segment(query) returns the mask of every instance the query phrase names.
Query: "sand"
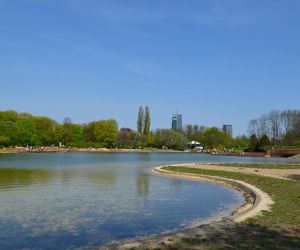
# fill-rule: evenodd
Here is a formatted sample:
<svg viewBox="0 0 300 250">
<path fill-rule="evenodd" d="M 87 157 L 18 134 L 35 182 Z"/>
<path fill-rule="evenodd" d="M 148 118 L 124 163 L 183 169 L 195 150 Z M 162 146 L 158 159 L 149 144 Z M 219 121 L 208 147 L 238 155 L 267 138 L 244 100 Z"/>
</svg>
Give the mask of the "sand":
<svg viewBox="0 0 300 250">
<path fill-rule="evenodd" d="M 185 165 L 190 167 L 203 169 L 212 170 L 220 170 L 232 172 L 236 172 L 248 174 L 253 174 L 257 175 L 270 177 L 282 179 L 289 179 L 288 176 L 293 175 L 300 175 L 300 169 L 274 169 L 256 168 L 234 167 L 224 166 L 220 166 L 213 164 L 185 164 Z"/>
</svg>

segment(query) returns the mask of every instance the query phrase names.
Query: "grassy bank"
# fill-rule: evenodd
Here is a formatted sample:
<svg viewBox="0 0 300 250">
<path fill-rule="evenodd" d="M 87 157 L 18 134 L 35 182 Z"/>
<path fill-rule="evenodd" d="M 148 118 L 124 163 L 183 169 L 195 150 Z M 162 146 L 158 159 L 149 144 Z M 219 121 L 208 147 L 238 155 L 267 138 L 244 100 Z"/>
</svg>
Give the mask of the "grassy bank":
<svg viewBox="0 0 300 250">
<path fill-rule="evenodd" d="M 271 211 L 267 211 L 256 217 L 249 219 L 242 223 L 238 224 L 231 223 L 227 224 L 221 224 L 217 226 L 211 225 L 207 225 L 206 233 L 182 238 L 168 244 L 162 243 L 155 249 L 300 249 L 300 181 L 294 180 L 285 180 L 248 174 L 237 173 L 224 171 L 214 170 L 193 169 L 188 167 L 168 166 L 166 170 L 182 173 L 190 173 L 195 174 L 217 176 L 244 181 L 250 184 L 254 185 L 270 195 L 274 201 Z M 246 166 L 242 163 L 242 167 L 268 167 L 264 165 L 250 164 Z M 290 165 L 280 165 L 280 168 L 290 168 Z M 238 166 L 235 164 L 225 164 L 232 166 Z M 294 164 L 292 168 L 300 168 Z M 273 165 L 268 168 L 274 168 L 277 166 Z"/>
</svg>

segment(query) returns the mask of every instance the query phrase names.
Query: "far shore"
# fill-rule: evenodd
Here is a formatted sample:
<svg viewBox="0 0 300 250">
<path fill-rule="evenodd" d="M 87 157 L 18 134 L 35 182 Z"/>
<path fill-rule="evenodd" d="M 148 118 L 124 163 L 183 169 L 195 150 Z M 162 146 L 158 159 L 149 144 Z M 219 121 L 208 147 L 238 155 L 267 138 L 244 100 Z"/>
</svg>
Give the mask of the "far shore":
<svg viewBox="0 0 300 250">
<path fill-rule="evenodd" d="M 234 152 L 229 152 L 203 151 L 205 152 L 186 150 L 185 151 L 179 150 L 168 149 L 146 148 L 135 149 L 121 148 L 86 148 L 64 147 L 59 147 L 53 146 L 55 147 L 16 147 L 0 148 L 0 154 L 6 154 L 29 153 L 55 153 L 78 152 L 87 152 L 110 153 L 108 152 L 117 153 L 122 152 L 147 153 L 156 152 L 161 153 L 159 152 L 166 153 L 180 153 L 184 152 L 186 153 L 190 152 L 191 153 L 206 154 L 220 156 L 229 156 L 252 157 L 269 157 L 263 152 L 244 152 L 240 153 Z"/>
</svg>

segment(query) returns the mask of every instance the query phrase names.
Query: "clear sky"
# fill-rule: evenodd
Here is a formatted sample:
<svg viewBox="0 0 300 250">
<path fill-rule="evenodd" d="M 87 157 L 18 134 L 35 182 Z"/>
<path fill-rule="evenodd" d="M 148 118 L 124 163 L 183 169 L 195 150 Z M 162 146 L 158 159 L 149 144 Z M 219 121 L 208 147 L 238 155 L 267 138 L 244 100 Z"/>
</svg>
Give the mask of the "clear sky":
<svg viewBox="0 0 300 250">
<path fill-rule="evenodd" d="M 119 127 L 130 127 L 135 129 L 138 106 L 149 105 L 151 113 L 151 129 L 171 127 L 171 114 L 177 111 L 183 115 L 183 124 L 194 123 L 203 125 L 221 127 L 223 123 L 233 124 L 234 135 L 245 133 L 249 120 L 273 109 L 299 108 L 300 100 L 300 0 L 294 0 L 121 0 L 0 0 L 0 110 L 11 109 L 29 112 L 35 115 L 46 115 L 60 122 L 67 116 L 72 118 L 73 122 L 82 123 L 100 119 L 115 118 L 119 123 Z"/>
</svg>

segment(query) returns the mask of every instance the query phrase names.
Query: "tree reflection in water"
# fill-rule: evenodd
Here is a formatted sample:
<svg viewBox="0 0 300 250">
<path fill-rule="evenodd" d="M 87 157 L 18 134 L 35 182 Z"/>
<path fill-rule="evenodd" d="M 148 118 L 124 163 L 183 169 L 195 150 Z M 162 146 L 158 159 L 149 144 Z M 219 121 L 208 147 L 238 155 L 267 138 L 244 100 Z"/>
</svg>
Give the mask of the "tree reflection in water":
<svg viewBox="0 0 300 250">
<path fill-rule="evenodd" d="M 138 195 L 143 197 L 147 197 L 149 193 L 150 179 L 149 174 L 144 172 L 141 172 L 137 174 L 136 179 L 136 183 L 137 193 Z"/>
</svg>

